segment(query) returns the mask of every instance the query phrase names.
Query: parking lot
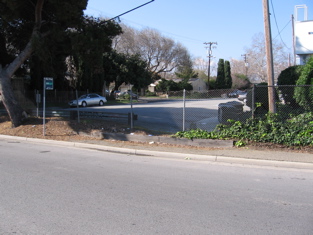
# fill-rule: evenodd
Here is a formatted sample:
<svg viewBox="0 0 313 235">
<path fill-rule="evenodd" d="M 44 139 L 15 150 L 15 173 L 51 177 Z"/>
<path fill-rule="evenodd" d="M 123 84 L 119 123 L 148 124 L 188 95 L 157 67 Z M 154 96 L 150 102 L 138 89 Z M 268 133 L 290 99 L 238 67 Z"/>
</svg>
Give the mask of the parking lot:
<svg viewBox="0 0 313 235">
<path fill-rule="evenodd" d="M 214 98 L 210 99 L 196 99 L 186 100 L 185 105 L 182 99 L 175 100 L 169 99 L 165 100 L 142 100 L 142 102 L 130 104 L 105 106 L 99 107 L 98 106 L 94 107 L 84 108 L 84 111 L 92 110 L 97 111 L 103 110 L 104 112 L 111 113 L 123 114 L 132 112 L 138 116 L 138 120 L 134 121 L 134 126 L 138 125 L 145 128 L 153 130 L 165 131 L 170 133 L 174 133 L 183 129 L 187 130 L 191 128 L 197 128 L 204 129 L 209 131 L 214 129 L 219 122 L 218 119 L 218 105 L 221 103 L 225 103 L 231 101 L 238 101 L 234 98 L 229 98 L 225 99 L 221 98 Z M 244 106 L 244 110 L 248 110 L 248 106 Z"/>
</svg>

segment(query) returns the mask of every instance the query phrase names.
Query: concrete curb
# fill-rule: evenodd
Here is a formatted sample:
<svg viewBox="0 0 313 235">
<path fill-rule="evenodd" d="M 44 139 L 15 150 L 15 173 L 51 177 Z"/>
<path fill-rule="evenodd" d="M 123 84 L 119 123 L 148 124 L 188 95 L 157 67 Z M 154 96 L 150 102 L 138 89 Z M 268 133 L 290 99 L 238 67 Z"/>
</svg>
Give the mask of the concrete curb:
<svg viewBox="0 0 313 235">
<path fill-rule="evenodd" d="M 176 160 L 206 161 L 213 163 L 237 164 L 244 166 L 250 165 L 254 165 L 268 167 L 278 167 L 289 168 L 304 169 L 313 170 L 313 164 L 311 163 L 294 162 L 288 161 L 279 161 L 271 160 L 253 159 L 245 158 L 231 157 L 208 155 L 190 154 L 167 152 L 154 151 L 146 150 L 125 148 L 115 147 L 85 143 L 75 142 L 71 142 L 52 140 L 23 137 L 14 136 L 0 135 L 0 138 L 7 140 L 22 141 L 26 141 L 45 144 L 48 144 L 56 146 L 60 146 L 82 148 L 91 150 L 96 151 L 100 151 L 117 153 L 129 155 L 135 155 L 145 157 L 166 158 Z"/>
<path fill-rule="evenodd" d="M 104 139 L 111 139 L 123 141 L 145 142 L 149 143 L 150 142 L 163 143 L 175 145 L 182 145 L 186 146 L 187 145 L 191 146 L 204 147 L 227 148 L 232 148 L 233 146 L 233 141 L 231 140 L 224 140 L 202 139 L 192 139 L 194 140 L 180 138 L 170 137 L 157 136 L 135 135 L 130 134 L 110 133 L 101 133 L 101 137 Z"/>
</svg>

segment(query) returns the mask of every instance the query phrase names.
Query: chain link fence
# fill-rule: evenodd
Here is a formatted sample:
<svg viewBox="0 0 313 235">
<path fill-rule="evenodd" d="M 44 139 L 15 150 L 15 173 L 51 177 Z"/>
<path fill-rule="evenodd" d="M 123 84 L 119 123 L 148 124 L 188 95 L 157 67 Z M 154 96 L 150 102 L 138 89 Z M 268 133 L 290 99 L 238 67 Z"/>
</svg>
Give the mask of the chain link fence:
<svg viewBox="0 0 313 235">
<path fill-rule="evenodd" d="M 201 129 L 205 130 L 210 131 L 214 130 L 217 125 L 221 123 L 223 124 L 227 124 L 228 119 L 237 120 L 244 120 L 252 116 L 251 111 L 249 107 L 245 105 L 245 99 L 238 99 L 238 93 L 246 94 L 247 93 L 231 89 L 225 89 L 223 90 L 212 90 L 201 92 L 188 91 L 174 92 L 168 92 L 168 98 L 173 100 L 177 99 L 181 99 L 182 105 L 180 130 Z"/>
<path fill-rule="evenodd" d="M 273 89 L 273 100 L 275 112 L 280 120 L 284 121 L 298 115 L 313 111 L 313 85 L 286 85 L 272 86 L 256 85 L 247 92 L 246 105 L 250 107 L 252 111 L 252 117 L 257 118 L 261 118 L 265 116 L 269 111 L 269 98 L 268 94 L 270 89 Z"/>
<path fill-rule="evenodd" d="M 274 86 L 255 85 L 250 89 L 242 91 L 234 89 L 216 90 L 210 90 L 201 92 L 189 91 L 173 91 L 153 98 L 145 97 L 140 97 L 139 102 L 134 104 L 134 113 L 138 114 L 138 118 L 135 122 L 135 126 L 142 126 L 152 129 L 166 131 L 172 133 L 179 131 L 184 131 L 197 128 L 209 131 L 213 131 L 218 124 L 229 124 L 228 119 L 245 122 L 244 121 L 250 118 L 263 118 L 269 111 L 269 102 L 268 93 L 269 89 L 274 89 L 274 100 L 276 113 L 278 118 L 283 121 L 304 113 L 313 111 L 313 86 L 296 86 L 292 85 Z M 46 101 L 51 106 L 67 108 L 68 101 L 76 98 L 76 91 L 60 91 L 54 90 L 46 92 Z M 41 91 L 16 91 L 16 97 L 23 107 L 36 108 L 36 95 Z M 109 110 L 110 106 L 106 106 L 103 112 L 114 112 Z M 78 96 L 88 93 L 88 91 L 79 91 Z M 123 112 L 127 113 L 131 111 L 124 108 Z M 158 102 L 149 102 L 150 99 Z M 102 95 L 102 92 L 97 93 Z"/>
<path fill-rule="evenodd" d="M 184 130 L 196 129 L 197 128 L 210 131 L 214 129 L 217 124 L 230 124 L 229 119 L 243 122 L 250 118 L 256 118 L 260 119 L 264 118 L 269 111 L 269 90 L 272 89 L 274 96 L 272 101 L 274 105 L 277 116 L 280 121 L 285 121 L 293 117 L 304 113 L 313 111 L 313 86 L 307 85 L 300 86 L 292 85 L 271 86 L 259 85 L 255 85 L 251 88 L 244 91 L 236 90 L 211 90 L 200 93 L 201 92 L 186 91 L 181 95 L 183 98 L 183 114 L 181 129 Z M 180 96 L 178 92 L 169 92 L 169 98 L 174 98 Z"/>
</svg>

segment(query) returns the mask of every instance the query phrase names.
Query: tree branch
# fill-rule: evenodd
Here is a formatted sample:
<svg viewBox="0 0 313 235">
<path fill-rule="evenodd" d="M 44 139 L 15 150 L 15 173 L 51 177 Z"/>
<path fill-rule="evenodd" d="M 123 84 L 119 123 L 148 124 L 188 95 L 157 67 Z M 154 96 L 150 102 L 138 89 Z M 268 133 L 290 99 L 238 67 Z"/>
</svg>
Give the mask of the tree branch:
<svg viewBox="0 0 313 235">
<path fill-rule="evenodd" d="M 42 20 L 42 11 L 44 3 L 44 0 L 38 0 L 36 5 L 35 16 L 35 27 L 38 29 L 40 29 Z"/>
<path fill-rule="evenodd" d="M 13 61 L 13 62 L 8 65 L 6 69 L 6 73 L 7 73 L 9 77 L 12 77 L 15 72 L 31 55 L 33 51 L 33 47 L 32 43 L 33 39 L 39 35 L 39 30 L 41 26 L 42 20 L 42 12 L 44 1 L 45 0 L 38 0 L 36 5 L 35 14 L 35 25 L 31 36 L 29 41 L 25 47 L 22 51 Z"/>
</svg>

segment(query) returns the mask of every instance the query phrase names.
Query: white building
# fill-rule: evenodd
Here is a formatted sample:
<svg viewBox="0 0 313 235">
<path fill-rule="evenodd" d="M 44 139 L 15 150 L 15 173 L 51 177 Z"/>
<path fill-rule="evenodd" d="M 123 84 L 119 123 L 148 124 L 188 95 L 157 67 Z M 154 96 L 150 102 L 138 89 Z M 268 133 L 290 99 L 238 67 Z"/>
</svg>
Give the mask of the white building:
<svg viewBox="0 0 313 235">
<path fill-rule="evenodd" d="M 298 5 L 296 6 L 295 7 L 294 28 L 294 53 L 296 56 L 297 60 L 296 64 L 300 64 L 301 65 L 305 64 L 309 57 L 313 55 L 313 20 L 308 20 L 307 13 L 307 6 L 305 5 Z M 300 15 L 300 11 L 303 11 L 301 15 L 303 15 L 303 19 L 299 21 Z"/>
</svg>

